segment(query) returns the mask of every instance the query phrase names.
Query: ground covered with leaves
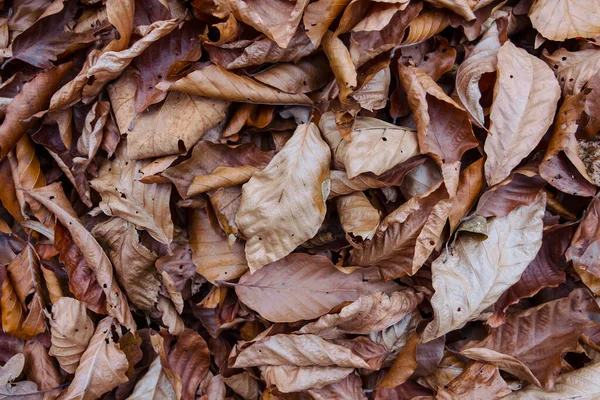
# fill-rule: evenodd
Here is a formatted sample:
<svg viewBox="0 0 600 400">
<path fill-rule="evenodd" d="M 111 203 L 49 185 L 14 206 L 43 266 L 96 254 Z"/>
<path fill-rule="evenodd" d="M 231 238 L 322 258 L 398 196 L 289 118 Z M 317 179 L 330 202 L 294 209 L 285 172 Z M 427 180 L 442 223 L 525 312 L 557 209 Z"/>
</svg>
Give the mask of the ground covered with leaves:
<svg viewBox="0 0 600 400">
<path fill-rule="evenodd" d="M 0 399 L 115 399 L 252 400 L 549 399 L 600 398 L 600 203 L 600 2 L 591 0 L 0 0 L 0 203 L 0 269 L 2 329 L 0 339 Z"/>
</svg>

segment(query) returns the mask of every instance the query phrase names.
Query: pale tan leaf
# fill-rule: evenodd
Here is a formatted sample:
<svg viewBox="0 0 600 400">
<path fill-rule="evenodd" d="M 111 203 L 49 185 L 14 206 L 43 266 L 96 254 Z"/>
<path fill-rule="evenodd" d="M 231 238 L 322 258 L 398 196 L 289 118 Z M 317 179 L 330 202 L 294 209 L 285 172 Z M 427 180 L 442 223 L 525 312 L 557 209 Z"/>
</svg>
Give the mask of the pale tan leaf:
<svg viewBox="0 0 600 400">
<path fill-rule="evenodd" d="M 324 86 L 331 81 L 332 77 L 327 57 L 322 52 L 313 56 L 304 58 L 296 63 L 278 63 L 267 69 L 258 73 L 253 76 L 258 81 L 287 93 L 307 93 L 320 88 Z M 309 7 L 313 4 L 318 4 L 313 2 Z"/>
<path fill-rule="evenodd" d="M 443 400 L 468 399 L 474 400 L 484 398 L 491 400 L 502 399 L 506 396 L 512 393 L 507 384 L 501 376 L 497 368 L 490 364 L 475 362 L 470 365 L 446 387 L 439 390 L 435 399 Z"/>
<path fill-rule="evenodd" d="M 588 82 L 600 69 L 600 49 L 595 48 L 587 49 L 571 52 L 564 48 L 560 48 L 551 54 L 544 48 L 541 57 L 555 73 L 562 90 L 564 96 L 578 94 Z"/>
<path fill-rule="evenodd" d="M 278 260 L 287 255 L 298 246 L 315 235 L 324 219 L 326 210 L 325 200 L 329 193 L 329 175 L 330 149 L 321 137 L 319 130 L 313 123 L 299 125 L 292 137 L 280 152 L 276 154 L 265 169 L 256 173 L 243 187 L 242 201 L 236 216 L 237 227 L 247 240 L 245 249 L 248 265 L 251 270 L 256 270 L 268 263 Z"/>
<path fill-rule="evenodd" d="M 225 377 L 224 380 L 225 384 L 230 387 L 233 391 L 241 396 L 245 400 L 254 400 L 258 399 L 259 395 L 259 389 L 258 382 L 249 372 L 245 371 L 245 372 L 231 376 L 232 377 Z"/>
<path fill-rule="evenodd" d="M 394 292 L 389 296 L 384 293 L 371 293 L 362 296 L 351 304 L 343 308 L 339 313 L 324 315 L 317 321 L 307 324 L 298 331 L 304 334 L 314 334 L 327 339 L 337 337 L 343 334 L 367 334 L 385 329 L 397 323 L 414 311 L 423 298 L 422 294 L 409 290 Z"/>
<path fill-rule="evenodd" d="M 408 27 L 408 32 L 401 43 L 405 45 L 422 42 L 434 36 L 444 30 L 450 23 L 448 13 L 441 10 L 432 9 L 421 13 L 412 21 Z"/>
<path fill-rule="evenodd" d="M 189 197 L 223 187 L 227 187 L 234 186 L 246 183 L 251 178 L 253 174 L 259 170 L 259 168 L 249 165 L 238 167 L 217 167 L 210 175 L 205 175 L 195 176 L 188 190 L 187 195 Z"/>
<path fill-rule="evenodd" d="M 60 386 L 62 379 L 57 367 L 54 359 L 49 356 L 48 351 L 39 341 L 34 339 L 27 342 L 25 345 L 23 353 L 26 361 L 25 368 L 25 372 L 28 379 L 36 383 L 40 390 L 48 390 L 55 389 Z"/>
<path fill-rule="evenodd" d="M 173 92 L 168 94 L 164 102 L 137 115 L 135 111 L 135 95 L 137 88 L 136 80 L 132 72 L 126 71 L 116 83 L 108 86 L 107 90 L 115 113 L 115 118 L 121 134 L 127 134 L 128 147 L 127 152 L 129 159 L 139 159 L 185 153 L 207 132 L 224 119 L 228 103 L 224 101 L 197 96 L 182 92 Z"/>
<path fill-rule="evenodd" d="M 485 174 L 488 185 L 495 185 L 507 177 L 510 173 L 537 145 L 552 123 L 557 103 L 560 97 L 560 89 L 551 69 L 542 61 L 507 41 L 498 52 L 498 74 L 490 117 L 490 133 L 485 143 L 484 149 L 488 157 L 485 164 Z"/>
<path fill-rule="evenodd" d="M 253 274 L 248 273 L 243 276 L 235 287 L 236 293 L 242 302 L 259 313 L 266 319 L 275 322 L 291 322 L 314 319 L 326 313 L 334 307 L 345 301 L 354 301 L 364 294 L 380 291 L 387 293 L 397 290 L 399 286 L 393 282 L 383 282 L 378 270 L 374 269 L 359 269 L 349 274 L 339 271 L 327 258 L 320 256 L 312 256 L 305 254 L 293 254 L 281 260 L 268 265 Z M 280 300 L 273 303 L 274 297 Z"/>
<path fill-rule="evenodd" d="M 326 386 L 320 389 L 313 389 L 308 391 L 311 396 L 314 400 L 367 400 L 366 394 L 363 390 L 362 382 L 358 374 L 352 373 L 344 379 L 340 381 Z"/>
<path fill-rule="evenodd" d="M 190 215 L 190 247 L 192 250 L 192 259 L 196 267 L 196 272 L 205 277 L 208 281 L 213 282 L 220 280 L 226 281 L 239 278 L 248 270 L 244 251 L 244 247 L 239 241 L 235 241 L 230 247 L 227 238 L 217 226 L 218 222 L 209 220 L 212 216 L 200 209 L 193 209 Z"/>
<path fill-rule="evenodd" d="M 194 71 L 172 84 L 160 83 L 157 88 L 163 90 L 167 90 L 180 91 L 195 95 L 208 97 L 212 99 L 218 99 L 246 103 L 269 104 L 311 104 L 312 102 L 305 94 L 292 94 L 284 93 L 268 86 L 262 84 L 249 77 L 234 74 L 221 67 L 211 64 L 201 69 Z"/>
<path fill-rule="evenodd" d="M 303 20 L 304 25 L 306 28 L 306 35 L 309 37 L 315 48 L 318 48 L 323 37 L 331 24 L 350 2 L 350 0 L 319 0 L 308 5 L 304 13 Z"/>
<path fill-rule="evenodd" d="M 85 305 L 77 300 L 69 297 L 63 297 L 52 306 L 52 314 L 49 320 L 51 331 L 51 341 L 52 345 L 49 351 L 50 355 L 56 357 L 60 364 L 62 369 L 69 373 L 74 373 L 78 365 L 81 356 L 87 347 L 90 340 L 94 332 L 94 326 L 87 314 Z"/>
<path fill-rule="evenodd" d="M 233 365 L 234 368 L 242 368 L 267 365 L 276 366 L 289 365 L 305 367 L 310 366 L 322 366 L 364 368 L 369 368 L 368 364 L 360 357 L 345 347 L 331 343 L 318 336 L 309 334 L 297 335 L 278 334 L 255 342 L 250 346 L 239 353 Z"/>
<path fill-rule="evenodd" d="M 158 272 L 154 265 L 158 256 L 153 252 L 140 243 L 137 231 L 133 225 L 121 218 L 113 218 L 95 226 L 92 233 L 103 246 L 107 249 L 107 253 L 113 264 L 117 273 L 117 277 L 129 300 L 138 308 L 145 311 L 151 311 L 158 300 L 158 293 L 160 289 L 160 282 L 158 278 Z"/>
<path fill-rule="evenodd" d="M 20 376 L 22 372 L 25 365 L 25 357 L 23 353 L 17 353 L 8 360 L 5 363 L 0 369 L 0 385 L 4 385 L 12 381 Z"/>
<path fill-rule="evenodd" d="M 156 357 L 148 369 L 143 378 L 138 381 L 132 393 L 127 399 L 128 400 L 176 400 L 180 398 L 175 388 L 178 383 L 172 384 L 179 379 L 179 388 L 181 384 L 180 378 L 171 371 L 163 367 L 160 357 Z"/>
<path fill-rule="evenodd" d="M 349 49 L 345 46 L 342 40 L 328 31 L 324 34 L 322 45 L 323 49 L 329 60 L 330 66 L 336 79 L 340 94 L 340 101 L 346 102 L 348 97 L 357 86 L 357 73 L 356 68 L 350 55 Z"/>
<path fill-rule="evenodd" d="M 352 94 L 350 96 L 352 99 L 356 100 L 361 107 L 370 111 L 379 110 L 385 108 L 389 95 L 389 90 L 391 79 L 390 67 L 386 67 L 375 74 L 372 79 Z"/>
<path fill-rule="evenodd" d="M 69 203 L 59 183 L 54 184 L 28 192 L 31 196 L 51 211 L 61 223 L 70 233 L 74 242 L 81 251 L 88 265 L 94 273 L 98 283 L 102 288 L 106 297 L 109 315 L 114 316 L 121 323 L 131 329 L 135 329 L 135 324 L 126 299 L 113 275 L 113 270 L 109 259 L 101 247 L 91 234 L 74 215 L 74 210 L 66 209 L 64 205 Z"/>
<path fill-rule="evenodd" d="M 503 19 L 498 19 L 492 25 L 484 34 L 467 58 L 459 65 L 456 76 L 456 90 L 461 102 L 470 115 L 473 121 L 481 127 L 485 127 L 485 120 L 484 111 L 480 103 L 482 95 L 479 86 L 479 81 L 484 74 L 496 71 L 497 65 L 497 56 L 503 42 L 507 40 L 506 31 L 506 24 Z"/>
<path fill-rule="evenodd" d="M 99 206 L 104 213 L 110 216 L 119 217 L 130 222 L 139 229 L 147 230 L 149 234 L 161 243 L 168 244 L 173 240 L 173 226 L 169 206 L 171 190 L 171 184 L 144 184 L 139 181 L 143 175 L 139 170 L 145 164 L 140 161 L 130 160 L 127 156 L 126 143 L 119 145 L 113 160 L 106 160 L 102 165 L 99 172 L 99 177 L 89 182 L 90 186 L 103 196 Z"/>
<path fill-rule="evenodd" d="M 308 367 L 300 367 L 289 365 L 283 365 L 281 366 L 273 366 L 261 367 L 261 372 L 263 378 L 269 386 L 273 386 L 283 393 L 297 392 L 310 389 L 321 388 L 339 381 L 343 379 L 355 370 L 354 368 L 338 367 L 318 367 L 314 366 Z"/>
<path fill-rule="evenodd" d="M 334 114 L 330 112 L 322 116 L 319 123 L 319 127 L 332 150 L 336 164 L 347 171 L 348 178 L 351 179 L 362 173 L 371 172 L 377 175 L 383 174 L 395 166 L 419 154 L 416 131 L 401 127 L 370 117 L 356 117 L 355 127 L 350 135 L 350 140 L 343 139 L 336 125 Z"/>
<path fill-rule="evenodd" d="M 67 390 L 61 395 L 60 399 L 69 399 L 76 398 L 84 400 L 91 400 L 99 398 L 104 394 L 120 384 L 129 381 L 125 373 L 128 368 L 128 362 L 126 357 L 117 344 L 112 341 L 112 326 L 115 320 L 111 317 L 107 317 L 99 322 L 95 332 L 90 341 L 89 345 L 81 357 L 80 363 L 75 372 L 75 375 Z"/>
<path fill-rule="evenodd" d="M 43 264 L 40 266 L 45 283 L 48 292 L 51 304 L 56 304 L 64 295 L 63 291 L 57 276 L 53 269 Z"/>
<path fill-rule="evenodd" d="M 538 0 L 534 4 L 529 12 L 529 17 L 534 28 L 547 39 L 558 41 L 577 37 L 586 38 L 593 38 L 600 34 L 600 3 L 594 1 L 580 0 Z"/>
<path fill-rule="evenodd" d="M 380 221 L 380 212 L 374 207 L 366 196 L 361 192 L 357 192 L 337 197 L 334 200 L 340 221 L 341 225 L 345 232 L 353 237 L 359 237 L 365 240 L 371 238 L 375 232 Z"/>
<path fill-rule="evenodd" d="M 488 238 L 482 241 L 470 236 L 459 236 L 453 248 L 448 254 L 442 253 L 432 264 L 434 295 L 431 301 L 434 312 L 434 320 L 426 327 L 422 337 L 423 342 L 432 340 L 446 333 L 463 326 L 469 321 L 478 317 L 481 312 L 491 305 L 511 286 L 518 281 L 523 271 L 535 257 L 541 245 L 543 226 L 542 219 L 544 215 L 546 196 L 542 193 L 532 205 L 519 207 L 506 216 L 493 219 L 488 225 Z"/>
<path fill-rule="evenodd" d="M 77 151 L 79 156 L 73 159 L 74 164 L 73 169 L 73 173 L 80 173 L 85 171 L 99 149 L 102 143 L 104 129 L 110 110 L 110 103 L 107 101 L 99 101 L 94 104 L 88 113 L 85 118 L 83 130 L 77 142 Z"/>
<path fill-rule="evenodd" d="M 469 5 L 470 2 L 467 0 L 425 0 L 432 4 L 436 7 L 448 9 L 463 17 L 467 21 L 474 20 L 476 17 Z"/>
</svg>

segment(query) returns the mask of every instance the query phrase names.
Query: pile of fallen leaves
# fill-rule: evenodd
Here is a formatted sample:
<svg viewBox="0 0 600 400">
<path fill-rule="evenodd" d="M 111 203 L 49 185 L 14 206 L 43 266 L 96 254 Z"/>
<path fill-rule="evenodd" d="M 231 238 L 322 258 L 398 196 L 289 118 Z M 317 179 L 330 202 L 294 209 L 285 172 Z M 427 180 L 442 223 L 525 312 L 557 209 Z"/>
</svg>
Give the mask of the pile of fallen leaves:
<svg viewBox="0 0 600 400">
<path fill-rule="evenodd" d="M 590 0 L 0 0 L 0 180 L 0 269 L 2 330 L 0 336 L 0 398 L 20 399 L 387 400 L 412 399 L 600 399 L 600 177 L 600 1 Z"/>
</svg>

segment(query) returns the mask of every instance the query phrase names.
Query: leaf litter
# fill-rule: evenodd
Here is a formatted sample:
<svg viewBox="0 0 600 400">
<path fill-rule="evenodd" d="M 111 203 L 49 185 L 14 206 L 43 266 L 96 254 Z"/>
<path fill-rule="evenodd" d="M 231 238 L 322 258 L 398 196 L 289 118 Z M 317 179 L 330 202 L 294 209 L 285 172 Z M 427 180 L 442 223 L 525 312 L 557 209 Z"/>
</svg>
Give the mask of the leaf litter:
<svg viewBox="0 0 600 400">
<path fill-rule="evenodd" d="M 600 14 L 600 2 L 576 0 L 0 0 L 0 175 L 3 186 L 0 192 L 0 398 L 28 399 L 317 400 L 533 399 L 600 398 Z"/>
</svg>

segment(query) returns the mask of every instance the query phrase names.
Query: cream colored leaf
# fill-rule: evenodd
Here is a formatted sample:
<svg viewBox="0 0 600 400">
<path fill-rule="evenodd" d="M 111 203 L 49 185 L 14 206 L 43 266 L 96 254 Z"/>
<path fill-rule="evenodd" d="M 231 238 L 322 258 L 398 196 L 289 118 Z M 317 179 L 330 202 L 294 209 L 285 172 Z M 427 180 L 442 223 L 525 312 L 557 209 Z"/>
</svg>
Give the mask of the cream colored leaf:
<svg viewBox="0 0 600 400">
<path fill-rule="evenodd" d="M 237 240 L 230 246 L 227 239 L 218 226 L 218 221 L 211 221 L 209 215 L 202 210 L 196 208 L 190 212 L 190 247 L 192 250 L 192 259 L 196 267 L 196 272 L 204 277 L 210 282 L 214 282 L 220 280 L 226 281 L 238 278 L 244 274 L 248 269 L 243 245 Z"/>
<path fill-rule="evenodd" d="M 145 375 L 137 383 L 132 393 L 126 400 L 178 400 L 179 398 L 173 384 L 173 381 L 179 378 L 171 371 L 167 370 L 162 366 L 160 357 L 156 357 L 148 369 Z"/>
<path fill-rule="evenodd" d="M 551 54 L 544 48 L 541 57 L 555 73 L 562 90 L 564 96 L 578 94 L 588 82 L 600 69 L 600 49 L 594 48 L 587 49 L 571 52 L 564 48 L 560 48 Z"/>
<path fill-rule="evenodd" d="M 90 103 L 101 91 L 106 83 L 118 77 L 132 61 L 136 57 L 146 50 L 150 45 L 171 32 L 177 27 L 179 21 L 175 19 L 170 20 L 160 20 L 155 22 L 148 26 L 137 26 L 138 33 L 142 34 L 142 37 L 125 50 L 119 51 L 108 51 L 101 54 L 93 65 L 89 69 L 86 74 L 88 84 L 82 87 L 83 103 Z"/>
<path fill-rule="evenodd" d="M 356 100 L 361 107 L 367 110 L 372 111 L 381 109 L 385 107 L 387 103 L 389 95 L 389 90 L 391 79 L 390 67 L 386 67 L 374 75 L 372 79 L 359 89 L 349 96 L 353 99 Z"/>
<path fill-rule="evenodd" d="M 338 367 L 300 367 L 289 365 L 281 366 L 269 366 L 261 368 L 262 377 L 269 386 L 273 386 L 283 393 L 298 392 L 310 389 L 321 388 L 333 383 L 340 381 L 354 371 L 354 368 Z"/>
<path fill-rule="evenodd" d="M 253 274 L 248 273 L 241 277 L 239 282 L 235 287 L 236 293 L 241 302 L 256 311 L 265 319 L 275 322 L 293 322 L 317 318 L 325 314 L 334 307 L 346 301 L 354 301 L 364 294 L 381 291 L 388 293 L 398 290 L 399 286 L 393 281 L 383 282 L 378 270 L 371 268 L 361 268 L 349 274 L 342 272 L 336 268 L 329 259 L 321 256 L 313 256 L 299 253 L 290 255 L 282 260 L 270 264 Z M 276 298 L 277 302 L 272 301 Z"/>
<path fill-rule="evenodd" d="M 120 384 L 129 381 L 125 373 L 128 368 L 128 362 L 124 352 L 120 350 L 119 345 L 112 341 L 112 326 L 115 320 L 111 317 L 107 317 L 99 322 L 95 332 L 90 341 L 89 345 L 81 358 L 80 363 L 75 372 L 75 375 L 67 390 L 61 395 L 60 399 L 73 399 L 92 400 L 100 398 L 104 394 Z"/>
<path fill-rule="evenodd" d="M 347 195 L 336 197 L 335 202 L 341 225 L 345 232 L 355 237 L 360 237 L 364 240 L 371 238 L 375 232 L 380 221 L 380 212 L 374 207 L 366 196 L 361 192 L 356 192 Z"/>
<path fill-rule="evenodd" d="M 329 193 L 329 175 L 330 149 L 321 137 L 319 130 L 313 123 L 299 125 L 294 134 L 280 152 L 276 154 L 264 170 L 258 172 L 244 185 L 241 203 L 236 216 L 236 225 L 247 240 L 245 249 L 248 265 L 251 270 L 257 270 L 266 264 L 283 258 L 301 244 L 315 235 L 324 219 L 326 210 L 325 200 Z"/>
<path fill-rule="evenodd" d="M 147 230 L 149 234 L 161 243 L 168 244 L 173 240 L 173 225 L 169 207 L 171 184 L 144 184 L 139 181 L 144 175 L 138 171 L 146 164 L 144 162 L 130 160 L 126 155 L 126 144 L 121 144 L 117 150 L 113 160 L 106 160 L 102 165 L 99 172 L 99 177 L 89 182 L 90 186 L 102 196 L 102 200 L 99 205 L 100 209 L 107 215 L 122 218 L 132 223 L 139 229 Z"/>
<path fill-rule="evenodd" d="M 479 86 L 479 81 L 484 74 L 496 71 L 497 65 L 497 54 L 502 45 L 502 41 L 506 40 L 505 25 L 501 20 L 496 20 L 488 30 L 484 34 L 467 58 L 459 65 L 456 76 L 456 90 L 461 102 L 470 115 L 474 122 L 481 127 L 485 127 L 485 120 L 484 111 L 480 103 L 482 95 Z"/>
<path fill-rule="evenodd" d="M 95 226 L 92 233 L 97 239 L 107 249 L 107 253 L 116 270 L 118 279 L 129 299 L 135 306 L 145 311 L 151 311 L 158 300 L 158 293 L 160 289 L 160 282 L 158 278 L 158 270 L 153 266 L 158 256 L 153 252 L 140 243 L 137 231 L 133 225 L 121 218 L 113 218 Z"/>
<path fill-rule="evenodd" d="M 109 315 L 114 316 L 120 323 L 133 330 L 136 326 L 126 299 L 113 275 L 113 270 L 109 259 L 101 247 L 91 234 L 74 215 L 74 210 L 65 208 L 69 203 L 59 183 L 54 183 L 51 185 L 29 191 L 30 195 L 52 212 L 61 223 L 70 233 L 74 242 L 81 251 L 88 265 L 95 274 L 97 282 L 102 288 L 106 297 Z"/>
<path fill-rule="evenodd" d="M 77 151 L 80 156 L 73 159 L 74 165 L 72 170 L 76 173 L 80 173 L 85 171 L 89 164 L 95 156 L 102 143 L 104 129 L 110 110 L 110 103 L 106 101 L 99 101 L 94 104 L 88 113 L 85 118 L 84 125 L 81 135 L 77 143 Z"/>
<path fill-rule="evenodd" d="M 397 165 L 419 154 L 416 131 L 394 125 L 375 118 L 367 117 L 356 117 L 355 127 L 350 136 L 350 141 L 343 139 L 336 125 L 334 113 L 329 112 L 322 116 L 319 126 L 333 153 L 336 164 L 347 171 L 348 178 L 352 179 L 361 173 L 372 172 L 377 175 L 382 174 Z"/>
<path fill-rule="evenodd" d="M 422 336 L 424 342 L 432 340 L 448 332 L 460 328 L 470 321 L 478 317 L 481 312 L 491 305 L 511 286 L 518 281 L 523 271 L 535 257 L 541 245 L 546 196 L 542 192 L 532 205 L 518 207 L 506 216 L 493 219 L 488 225 L 488 238 L 482 241 L 470 236 L 459 236 L 452 250 L 447 255 L 444 251 L 432 264 L 434 295 L 431 300 L 434 313 L 434 320 L 428 324 Z"/>
<path fill-rule="evenodd" d="M 595 1 L 581 0 L 538 0 L 533 5 L 529 13 L 529 17 L 534 28 L 547 39 L 555 41 L 562 41 L 566 39 L 581 37 L 582 38 L 593 38 L 600 34 L 600 3 Z"/>
<path fill-rule="evenodd" d="M 345 347 L 331 343 L 318 336 L 309 334 L 299 335 L 277 334 L 258 341 L 239 353 L 233 365 L 234 368 L 243 368 L 268 365 L 277 366 L 286 365 L 303 366 L 331 366 L 361 368 L 369 368 L 368 364 L 360 357 Z"/>
<path fill-rule="evenodd" d="M 510 173 L 537 145 L 552 123 L 560 95 L 560 89 L 552 70 L 542 61 L 507 41 L 498 52 L 498 75 L 490 117 L 490 133 L 485 143 L 484 150 L 488 157 L 485 164 L 485 174 L 488 185 L 495 185 L 507 177 Z"/>
<path fill-rule="evenodd" d="M 51 346 L 49 352 L 50 355 L 56 357 L 62 369 L 69 373 L 74 373 L 79 363 L 81 356 L 86 349 L 91 338 L 94 332 L 94 326 L 91 320 L 87 315 L 86 306 L 74 298 L 64 297 L 53 305 L 51 318 L 49 320 L 51 331 Z"/>
<path fill-rule="evenodd" d="M 236 167 L 217 167 L 211 174 L 196 176 L 188 189 L 187 196 L 189 197 L 223 187 L 227 187 L 234 186 L 246 183 L 259 168 L 249 165 L 244 166 Z"/>
<path fill-rule="evenodd" d="M 211 64 L 201 69 L 194 71 L 172 84 L 168 84 L 164 81 L 157 85 L 158 89 L 165 90 L 180 91 L 200 96 L 204 96 L 213 99 L 217 99 L 247 103 L 268 104 L 311 104 L 312 102 L 305 94 L 288 94 L 262 84 L 251 78 L 244 76 L 234 74 L 221 67 Z"/>
<path fill-rule="evenodd" d="M 182 319 L 179 315 L 173 303 L 167 298 L 159 294 L 158 304 L 157 302 L 156 308 L 161 314 L 161 318 L 163 322 L 168 328 L 169 333 L 173 335 L 178 335 L 182 334 L 185 328 L 184 323 Z"/>
<path fill-rule="evenodd" d="M 228 103 L 224 101 L 197 96 L 182 92 L 173 92 L 168 94 L 164 102 L 138 115 L 135 111 L 135 95 L 137 88 L 136 80 L 132 72 L 126 71 L 121 78 L 107 88 L 118 126 L 121 134 L 127 134 L 128 147 L 127 152 L 128 157 L 132 159 L 140 159 L 185 153 L 212 128 L 224 119 Z"/>
<path fill-rule="evenodd" d="M 382 330 L 397 323 L 414 310 L 421 301 L 423 296 L 409 289 L 404 291 L 394 292 L 389 296 L 382 292 L 363 295 L 351 304 L 343 308 L 339 313 L 323 315 L 318 321 L 307 324 L 298 331 L 304 334 L 314 334 L 324 338 L 334 338 L 343 334 L 368 334 L 372 332 Z"/>
<path fill-rule="evenodd" d="M 17 353 L 8 360 L 5 363 L 0 369 L 0 385 L 4 385 L 19 377 L 23 370 L 25 363 L 25 358 L 23 353 Z"/>
</svg>

